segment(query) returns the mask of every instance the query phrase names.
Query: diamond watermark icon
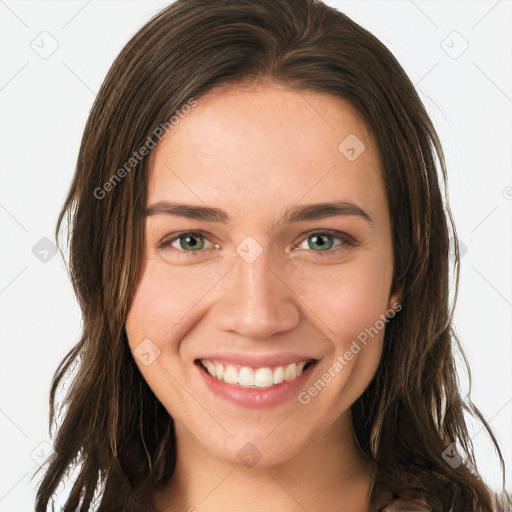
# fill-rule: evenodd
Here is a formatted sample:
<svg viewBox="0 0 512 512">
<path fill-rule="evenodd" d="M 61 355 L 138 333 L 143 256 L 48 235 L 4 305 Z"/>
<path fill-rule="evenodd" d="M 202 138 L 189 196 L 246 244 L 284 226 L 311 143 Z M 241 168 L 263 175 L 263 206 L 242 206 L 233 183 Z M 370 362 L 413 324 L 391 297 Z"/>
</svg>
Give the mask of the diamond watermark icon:
<svg viewBox="0 0 512 512">
<path fill-rule="evenodd" d="M 449 57 L 455 60 L 457 59 L 468 49 L 469 45 L 468 41 L 457 31 L 452 31 L 441 43 L 441 47 Z"/>
<path fill-rule="evenodd" d="M 463 461 L 462 457 L 458 454 L 456 443 L 454 442 L 449 445 L 442 453 L 442 457 L 451 467 L 455 469 L 462 465 Z"/>
<path fill-rule="evenodd" d="M 144 339 L 133 351 L 134 356 L 138 358 L 142 363 L 143 365 L 148 366 L 152 364 L 160 355 L 160 350 L 156 344 L 149 339 Z"/>
<path fill-rule="evenodd" d="M 47 263 L 57 252 L 57 248 L 55 244 L 47 237 L 42 237 L 32 248 L 32 253 L 43 263 Z"/>
<path fill-rule="evenodd" d="M 461 260 L 468 252 L 468 247 L 457 237 L 457 240 L 459 248 L 459 256 Z M 449 242 L 449 256 L 450 260 L 454 261 L 454 246 L 453 237 L 450 237 Z"/>
<path fill-rule="evenodd" d="M 245 261 L 250 264 L 252 263 L 262 254 L 263 250 L 262 246 L 252 237 L 248 236 L 237 246 L 236 251 L 239 256 Z"/>
<path fill-rule="evenodd" d="M 52 445 L 48 441 L 44 441 L 39 443 L 35 449 L 30 453 L 30 456 L 35 463 L 39 466 L 45 463 L 46 460 L 54 450 Z"/>
<path fill-rule="evenodd" d="M 260 450 L 251 442 L 247 442 L 237 453 L 238 459 L 245 465 L 249 467 L 253 467 L 261 458 L 262 454 Z"/>
<path fill-rule="evenodd" d="M 339 144 L 338 149 L 349 161 L 354 161 L 364 152 L 365 148 L 365 144 L 354 134 L 350 134 Z"/>
<path fill-rule="evenodd" d="M 59 47 L 59 44 L 55 38 L 47 31 L 43 31 L 32 41 L 30 45 L 33 50 L 41 59 L 45 60 L 55 53 Z"/>
</svg>

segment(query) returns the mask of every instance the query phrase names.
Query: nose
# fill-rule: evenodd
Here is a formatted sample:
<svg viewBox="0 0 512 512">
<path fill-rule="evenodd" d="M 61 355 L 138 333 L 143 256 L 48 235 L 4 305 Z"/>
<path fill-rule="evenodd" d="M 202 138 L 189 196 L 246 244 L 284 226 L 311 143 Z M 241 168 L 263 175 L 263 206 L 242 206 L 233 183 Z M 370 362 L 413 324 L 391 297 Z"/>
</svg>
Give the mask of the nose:
<svg viewBox="0 0 512 512">
<path fill-rule="evenodd" d="M 255 261 L 249 263 L 240 258 L 236 259 L 234 266 L 225 278 L 222 294 L 212 312 L 213 318 L 217 328 L 223 331 L 233 331 L 247 338 L 263 340 L 275 335 L 294 329 L 300 322 L 300 315 L 299 300 L 287 278 L 282 265 L 273 264 L 264 252 Z"/>
</svg>

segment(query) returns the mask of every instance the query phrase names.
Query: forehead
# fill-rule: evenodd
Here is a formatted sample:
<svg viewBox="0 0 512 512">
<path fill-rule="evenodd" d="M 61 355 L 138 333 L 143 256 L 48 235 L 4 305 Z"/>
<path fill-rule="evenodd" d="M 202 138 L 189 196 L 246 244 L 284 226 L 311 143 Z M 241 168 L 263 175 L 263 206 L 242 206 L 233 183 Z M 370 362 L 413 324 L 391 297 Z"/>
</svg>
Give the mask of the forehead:
<svg viewBox="0 0 512 512">
<path fill-rule="evenodd" d="M 362 118 L 349 102 L 336 96 L 310 91 L 298 91 L 275 85 L 232 85 L 217 89 L 197 99 L 197 105 L 181 118 L 178 124 L 164 136 L 154 152 L 149 184 L 149 202 L 186 198 L 195 202 L 229 204 L 240 213 L 287 205 L 301 201 L 326 200 L 343 200 L 374 201 L 383 193 L 377 152 L 372 138 Z"/>
</svg>

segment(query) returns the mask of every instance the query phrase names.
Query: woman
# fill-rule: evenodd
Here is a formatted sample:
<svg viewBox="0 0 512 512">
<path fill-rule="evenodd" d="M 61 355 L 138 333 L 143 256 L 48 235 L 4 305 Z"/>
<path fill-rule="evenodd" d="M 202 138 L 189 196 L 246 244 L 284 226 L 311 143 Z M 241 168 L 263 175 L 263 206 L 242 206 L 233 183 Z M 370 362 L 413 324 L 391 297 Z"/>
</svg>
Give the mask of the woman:
<svg viewBox="0 0 512 512">
<path fill-rule="evenodd" d="M 437 135 L 408 77 L 384 45 L 337 10 L 311 0 L 218 1 L 178 0 L 146 24 L 129 42 L 114 63 L 96 99 L 85 130 L 74 180 L 57 225 L 57 235 L 66 214 L 70 222 L 70 271 L 85 321 L 82 339 L 61 364 L 52 386 L 51 413 L 54 417 L 54 394 L 64 373 L 77 357 L 80 364 L 56 438 L 55 452 L 38 492 L 36 510 L 43 512 L 69 467 L 78 462 L 81 469 L 64 510 L 93 510 L 93 499 L 100 511 L 256 510 L 435 511 L 493 511 L 499 505 L 478 475 L 463 414 L 465 405 L 458 391 L 452 349 L 456 342 L 449 302 L 449 228 L 456 235 L 446 197 L 443 203 L 436 166 L 446 180 L 444 159 Z M 495 443 L 503 466 L 503 459 L 489 426 L 474 408 Z M 456 278 L 458 271 L 458 249 L 455 241 Z"/>
</svg>

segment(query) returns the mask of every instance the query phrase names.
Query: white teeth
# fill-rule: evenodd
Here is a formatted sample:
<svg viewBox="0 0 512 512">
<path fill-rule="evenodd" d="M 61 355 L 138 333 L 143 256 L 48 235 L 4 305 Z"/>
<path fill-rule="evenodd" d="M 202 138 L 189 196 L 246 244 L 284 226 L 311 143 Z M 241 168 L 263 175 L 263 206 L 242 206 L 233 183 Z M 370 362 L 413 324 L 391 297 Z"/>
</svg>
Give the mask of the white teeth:
<svg viewBox="0 0 512 512">
<path fill-rule="evenodd" d="M 212 362 L 208 360 L 204 360 L 204 364 L 210 374 L 215 377 L 217 376 L 215 366 Z"/>
<path fill-rule="evenodd" d="M 274 384 L 278 384 L 284 382 L 284 369 L 281 365 L 274 370 L 273 375 L 273 382 Z"/>
<path fill-rule="evenodd" d="M 215 363 L 214 365 L 215 369 L 215 373 L 210 372 L 212 375 L 220 380 L 223 380 L 223 365 L 219 363 Z"/>
<path fill-rule="evenodd" d="M 275 367 L 273 371 L 270 367 L 263 367 L 255 369 L 246 366 L 242 367 L 238 370 L 232 365 L 228 365 L 224 368 L 223 364 L 204 359 L 200 361 L 210 375 L 221 381 L 231 384 L 238 384 L 244 387 L 252 387 L 265 388 L 280 384 L 285 381 L 290 381 L 302 375 L 305 366 L 308 361 L 303 361 L 282 366 Z"/>
<path fill-rule="evenodd" d="M 228 365 L 224 373 L 223 379 L 225 383 L 236 384 L 238 383 L 238 373 L 236 369 L 232 366 Z"/>
<path fill-rule="evenodd" d="M 286 366 L 284 371 L 284 375 L 285 381 L 294 380 L 297 376 L 297 364 L 293 363 Z"/>
<path fill-rule="evenodd" d="M 242 367 L 240 370 L 238 378 L 238 383 L 242 386 L 248 387 L 249 386 L 254 386 L 255 384 L 255 374 L 253 369 L 248 367 Z"/>
<path fill-rule="evenodd" d="M 271 368 L 267 367 L 257 369 L 254 375 L 254 386 L 262 388 L 269 387 L 273 385 L 273 374 Z"/>
</svg>

